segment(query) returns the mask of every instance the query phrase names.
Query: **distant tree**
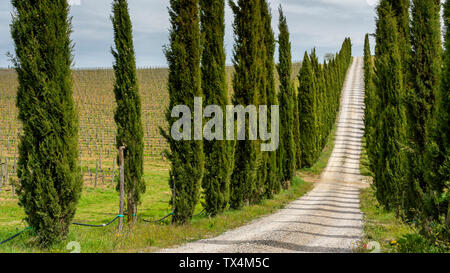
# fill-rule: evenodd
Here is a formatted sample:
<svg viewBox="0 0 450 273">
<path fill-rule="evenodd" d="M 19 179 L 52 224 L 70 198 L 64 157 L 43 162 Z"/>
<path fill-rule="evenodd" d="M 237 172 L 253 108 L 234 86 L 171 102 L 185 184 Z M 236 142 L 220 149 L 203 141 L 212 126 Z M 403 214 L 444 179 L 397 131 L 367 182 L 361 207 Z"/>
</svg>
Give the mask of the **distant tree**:
<svg viewBox="0 0 450 273">
<path fill-rule="evenodd" d="M 170 6 L 169 13 L 171 21 L 171 27 L 169 40 L 170 44 L 165 53 L 169 66 L 168 88 L 170 100 L 166 118 L 170 127 L 179 119 L 171 116 L 171 111 L 175 106 L 184 105 L 190 109 L 194 109 L 194 97 L 202 97 L 201 86 L 200 57 L 201 59 L 199 5 L 198 0 L 170 0 Z M 171 201 L 174 210 L 173 223 L 178 224 L 183 224 L 190 221 L 199 198 L 204 169 L 203 141 L 197 140 L 185 140 L 177 141 L 161 130 L 168 142 L 171 150 L 167 155 L 171 163 L 170 177 L 169 184 L 173 193 L 173 197 Z M 194 120 L 194 113 L 191 113 L 190 120 Z M 193 132 L 190 139 L 194 138 Z"/>
<path fill-rule="evenodd" d="M 332 53 L 326 53 L 324 57 L 324 59 L 328 62 L 329 62 L 335 58 L 335 55 Z"/>
<path fill-rule="evenodd" d="M 233 88 L 234 92 L 233 105 L 241 105 L 245 107 L 249 105 L 259 105 L 259 93 L 262 89 L 262 77 L 264 77 L 264 62 L 261 51 L 265 49 L 262 45 L 264 41 L 261 34 L 261 0 L 238 0 L 237 3 L 231 1 L 229 2 L 235 17 L 233 26 L 235 35 L 235 41 L 233 59 L 235 71 L 233 78 Z M 237 141 L 235 151 L 235 165 L 231 180 L 231 188 L 230 205 L 232 209 L 241 209 L 245 204 L 249 204 L 253 195 L 256 190 L 257 176 L 257 171 L 261 164 L 261 159 L 260 142 L 249 140 L 248 127 L 248 123 L 246 126 L 246 141 Z M 248 116 L 245 120 L 249 121 Z"/>
<path fill-rule="evenodd" d="M 301 163 L 302 161 L 302 167 L 311 167 L 315 162 L 317 151 L 317 126 L 318 122 L 317 117 L 317 99 L 314 70 L 307 52 L 306 51 L 299 74 L 298 104 L 299 114 L 300 149 L 302 153 Z"/>
<path fill-rule="evenodd" d="M 117 148 L 125 145 L 124 156 L 124 175 L 125 181 L 124 186 L 127 199 L 128 221 L 131 224 L 136 218 L 137 207 L 141 200 L 141 196 L 146 190 L 145 182 L 143 178 L 144 143 L 143 138 L 144 135 L 143 130 L 141 114 L 141 103 L 136 72 L 136 65 L 132 32 L 132 25 L 126 0 L 114 0 L 112 8 L 113 10 L 112 22 L 114 31 L 115 49 L 111 49 L 115 61 L 114 65 L 115 77 L 114 93 L 117 104 L 114 117 L 117 127 L 117 134 L 116 138 Z"/>
<path fill-rule="evenodd" d="M 425 186 L 424 175 L 424 161 L 425 147 L 430 134 L 432 116 L 435 110 L 436 97 L 440 91 L 441 79 L 442 51 L 440 17 L 440 1 L 432 0 L 414 0 L 412 8 L 412 20 L 411 24 L 412 50 L 411 66 L 413 83 L 407 97 L 408 129 L 408 138 L 410 143 L 409 168 L 409 172 L 408 179 L 410 182 L 408 189 L 407 199 L 405 202 L 408 217 L 411 218 L 415 215 L 414 211 L 420 210 L 421 206 L 418 201 L 422 199 L 422 194 Z"/>
<path fill-rule="evenodd" d="M 373 82 L 374 79 L 373 62 L 370 46 L 369 36 L 370 35 L 366 34 L 364 48 L 364 68 L 365 90 L 365 116 L 364 114 L 365 132 L 366 148 L 368 155 L 371 169 L 374 169 L 375 162 L 377 149 L 379 143 L 376 139 L 376 133 L 378 118 L 378 102 Z"/>
<path fill-rule="evenodd" d="M 205 105 L 217 105 L 221 107 L 224 114 L 228 103 L 228 91 L 226 82 L 225 59 L 224 41 L 225 25 L 224 21 L 225 9 L 225 0 L 200 0 L 201 30 L 204 40 L 203 44 L 202 65 L 201 69 L 202 73 L 202 88 L 204 95 L 204 101 Z M 230 179 L 232 171 L 233 163 L 234 142 L 223 140 L 204 140 L 205 166 L 205 173 L 203 179 L 203 186 L 205 197 L 205 202 L 204 206 L 208 215 L 214 216 L 222 212 L 228 204 L 230 196 Z M 222 130 L 225 137 L 225 130 L 222 128 L 214 128 L 217 130 Z"/>
<path fill-rule="evenodd" d="M 278 151 L 278 159 L 281 172 L 281 179 L 283 187 L 286 188 L 295 175 L 296 165 L 296 159 L 295 155 L 296 149 L 296 144 L 294 141 L 294 120 L 295 116 L 294 109 L 294 103 L 295 94 L 291 79 L 292 69 L 292 61 L 290 35 L 286 18 L 280 4 L 279 11 L 279 35 L 278 39 L 279 47 L 279 60 L 278 71 L 280 83 L 279 99 L 280 109 L 280 145 Z"/>
<path fill-rule="evenodd" d="M 298 95 L 294 87 L 293 86 L 294 90 L 293 89 L 294 95 L 293 100 L 294 106 L 294 122 L 293 129 L 295 148 L 295 170 L 302 168 L 302 154 L 300 142 L 300 123 L 299 110 Z"/>
<path fill-rule="evenodd" d="M 73 58 L 72 53 L 73 46 L 70 35 L 72 29 L 67 0 L 43 0 L 39 1 L 13 0 L 12 5 L 14 9 L 11 32 L 15 45 L 15 66 L 18 76 L 19 84 L 16 103 L 19 110 L 19 118 L 22 123 L 23 132 L 20 138 L 17 174 L 19 179 L 19 186 L 17 190 L 19 197 L 19 205 L 23 208 L 26 215 L 25 220 L 38 237 L 38 242 L 45 248 L 66 238 L 69 232 L 69 227 L 76 211 L 76 206 L 81 195 L 82 179 L 78 159 L 78 119 L 73 97 L 71 66 Z"/>
</svg>

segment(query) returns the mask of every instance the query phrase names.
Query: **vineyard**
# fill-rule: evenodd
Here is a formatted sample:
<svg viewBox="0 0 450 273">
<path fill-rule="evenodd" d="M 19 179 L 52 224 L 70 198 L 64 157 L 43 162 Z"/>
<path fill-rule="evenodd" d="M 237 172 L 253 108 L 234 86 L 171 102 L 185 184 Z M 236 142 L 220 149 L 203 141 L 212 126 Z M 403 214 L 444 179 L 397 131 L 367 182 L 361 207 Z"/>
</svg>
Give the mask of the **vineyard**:
<svg viewBox="0 0 450 273">
<path fill-rule="evenodd" d="M 84 185 L 90 187 L 114 187 L 113 178 L 118 175 L 118 168 L 115 159 L 117 154 L 115 141 L 116 127 L 113 117 L 114 110 L 116 106 L 113 90 L 114 78 L 114 73 L 112 69 L 77 69 L 73 71 L 74 97 L 79 113 L 80 133 L 79 140 L 81 164 L 84 175 Z M 164 160 L 163 151 L 168 147 L 166 142 L 159 132 L 159 127 L 166 128 L 167 126 L 164 114 L 168 104 L 169 96 L 167 89 L 168 70 L 164 68 L 144 68 L 137 71 L 142 102 L 145 150 L 145 164 L 150 164 L 156 161 Z M 21 126 L 17 118 L 16 95 L 18 84 L 15 70 L 0 69 L 0 158 L 1 166 L 0 173 L 0 190 L 11 191 L 14 185 L 18 152 L 17 147 Z M 231 78 L 233 71 L 233 67 L 227 67 L 227 75 L 229 94 L 232 94 Z M 300 63 L 294 63 L 292 79 L 296 78 L 300 69 Z"/>
</svg>

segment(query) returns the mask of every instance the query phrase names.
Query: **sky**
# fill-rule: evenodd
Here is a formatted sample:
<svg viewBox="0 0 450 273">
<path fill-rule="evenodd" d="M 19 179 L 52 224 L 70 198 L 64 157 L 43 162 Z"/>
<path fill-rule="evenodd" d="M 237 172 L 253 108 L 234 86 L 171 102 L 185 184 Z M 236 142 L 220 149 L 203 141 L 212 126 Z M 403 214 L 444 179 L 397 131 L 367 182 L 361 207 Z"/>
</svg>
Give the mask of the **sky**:
<svg viewBox="0 0 450 273">
<path fill-rule="evenodd" d="M 362 56 L 365 33 L 375 33 L 375 5 L 378 0 L 269 0 L 274 18 L 272 23 L 275 34 L 278 35 L 278 5 L 282 5 L 287 18 L 291 35 L 293 61 L 300 61 L 303 57 L 305 51 L 309 51 L 315 47 L 319 57 L 323 57 L 327 53 L 334 53 L 338 51 L 345 37 L 350 37 L 353 44 L 353 56 Z M 113 44 L 113 33 L 110 18 L 112 0 L 72 0 L 71 15 L 73 19 L 73 33 L 71 37 L 74 43 L 74 67 L 80 68 L 103 67 L 111 67 L 113 62 L 110 49 Z M 167 63 L 163 51 L 163 46 L 167 44 L 170 25 L 167 8 L 170 0 L 129 0 L 130 17 L 133 23 L 133 30 L 136 59 L 138 67 L 166 67 Z M 0 0 L 0 67 L 7 67 L 12 65 L 6 53 L 13 52 L 14 48 L 10 33 L 11 14 L 13 11 L 10 0 Z M 233 48 L 233 15 L 227 4 L 226 13 L 226 25 L 225 46 L 227 54 L 227 63 L 231 64 Z"/>
</svg>

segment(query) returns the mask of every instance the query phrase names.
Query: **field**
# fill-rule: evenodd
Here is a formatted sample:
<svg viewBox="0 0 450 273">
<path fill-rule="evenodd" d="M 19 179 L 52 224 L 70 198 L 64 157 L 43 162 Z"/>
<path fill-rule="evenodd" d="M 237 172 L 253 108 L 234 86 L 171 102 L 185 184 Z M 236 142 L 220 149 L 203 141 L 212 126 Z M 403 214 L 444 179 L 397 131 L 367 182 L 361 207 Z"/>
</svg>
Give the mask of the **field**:
<svg viewBox="0 0 450 273">
<path fill-rule="evenodd" d="M 118 168 L 115 163 L 115 133 L 116 129 L 113 117 L 115 102 L 113 91 L 114 77 L 113 71 L 108 69 L 73 70 L 74 96 L 79 113 L 80 125 L 80 160 L 84 175 L 84 188 L 75 219 L 76 222 L 95 224 L 105 223 L 117 216 L 118 204 L 118 197 L 113 180 L 113 173 L 118 176 Z M 149 246 L 162 247 L 219 233 L 227 229 L 241 225 L 258 216 L 269 213 L 306 192 L 312 185 L 299 179 L 290 191 L 284 192 L 274 199 L 254 207 L 249 207 L 241 211 L 230 211 L 214 219 L 198 216 L 189 227 L 182 230 L 176 227 L 172 227 L 165 222 L 161 225 L 153 225 L 150 230 L 143 222 L 135 228 L 139 231 L 117 237 L 115 233 L 115 224 L 105 229 L 99 229 L 73 226 L 68 241 L 83 241 L 83 249 L 90 252 L 131 251 Z M 145 180 L 147 184 L 147 192 L 139 209 L 139 218 L 144 219 L 157 219 L 170 213 L 169 199 L 171 195 L 168 183 L 169 163 L 162 155 L 163 150 L 167 148 L 167 144 L 159 132 L 158 127 L 166 127 L 164 112 L 168 104 L 167 80 L 168 70 L 163 68 L 154 69 L 138 69 L 140 91 L 143 105 L 143 122 L 145 133 Z M 13 190 L 16 181 L 15 172 L 18 152 L 17 147 L 21 126 L 17 118 L 18 111 L 15 105 L 15 97 L 18 84 L 16 73 L 12 70 L 0 69 L 0 160 L 1 164 L 0 183 L 0 239 L 3 239 L 23 229 L 26 225 L 22 219 L 26 216 L 17 204 L 18 199 Z M 19 252 L 40 251 L 32 247 L 31 236 L 26 235 L 16 242 L 0 248 L 0 252 Z M 230 66 L 227 70 L 230 93 L 232 93 L 231 80 L 233 70 Z M 65 252 L 65 245 L 56 245 L 54 251 Z M 297 74 L 301 65 L 294 64 L 293 79 Z M 202 209 L 200 203 L 197 208 L 199 213 Z M 155 238 L 156 234 L 163 237 Z"/>
<path fill-rule="evenodd" d="M 79 112 L 80 128 L 80 136 L 79 140 L 81 165 L 84 173 L 85 186 L 106 187 L 112 186 L 113 172 L 117 175 L 118 169 L 114 160 L 116 156 L 115 141 L 116 128 L 113 118 L 114 110 L 116 106 L 113 92 L 114 72 L 110 69 L 97 69 L 93 70 L 73 70 L 74 98 Z M 164 115 L 169 99 L 167 88 L 168 69 L 164 68 L 151 68 L 149 69 L 138 69 L 138 75 L 143 113 L 142 113 L 144 129 L 145 155 L 146 164 L 156 161 L 164 161 L 163 154 L 164 149 L 168 148 L 166 141 L 159 133 L 159 127 L 166 128 L 167 126 Z M 0 162 L 3 167 L 3 185 L 0 184 L 2 190 L 11 191 L 10 178 L 14 178 L 17 156 L 17 144 L 21 126 L 17 118 L 18 111 L 15 105 L 15 97 L 18 85 L 16 73 L 12 70 L 0 69 Z M 232 94 L 231 80 L 233 71 L 232 67 L 227 67 L 229 93 Z M 296 63 L 294 67 L 292 76 L 294 79 L 300 68 L 300 64 Z"/>
</svg>

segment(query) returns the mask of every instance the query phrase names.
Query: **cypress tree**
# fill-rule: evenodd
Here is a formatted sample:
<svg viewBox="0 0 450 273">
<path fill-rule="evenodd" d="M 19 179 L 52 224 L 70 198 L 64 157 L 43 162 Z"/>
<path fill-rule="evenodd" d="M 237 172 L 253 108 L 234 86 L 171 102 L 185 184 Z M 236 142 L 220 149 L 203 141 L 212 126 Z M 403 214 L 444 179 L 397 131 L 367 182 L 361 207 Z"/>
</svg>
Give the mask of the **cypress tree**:
<svg viewBox="0 0 450 273">
<path fill-rule="evenodd" d="M 433 123 L 430 142 L 427 146 L 427 151 L 425 159 L 427 170 L 425 178 L 427 183 L 427 192 L 425 196 L 424 217 L 432 221 L 443 224 L 448 229 L 440 230 L 431 230 L 428 228 L 424 229 L 429 238 L 433 240 L 449 241 L 450 213 L 450 198 L 448 192 L 450 177 L 450 96 L 450 35 L 449 31 L 450 25 L 450 2 L 447 0 L 444 5 L 445 41 L 445 49 L 443 63 L 443 68 L 441 92 L 437 95 L 437 105 Z"/>
<path fill-rule="evenodd" d="M 302 154 L 301 163 L 302 161 L 302 167 L 310 167 L 314 164 L 317 153 L 317 110 L 316 89 L 314 75 L 314 71 L 307 52 L 305 52 L 302 66 L 299 73 L 298 103 L 299 119 L 300 147 Z"/>
<path fill-rule="evenodd" d="M 217 105 L 221 107 L 224 114 L 228 103 L 228 91 L 226 82 L 225 59 L 224 40 L 225 26 L 224 22 L 225 8 L 225 0 L 200 0 L 201 16 L 201 30 L 204 40 L 202 59 L 202 87 L 205 105 Z M 204 206 L 208 214 L 213 216 L 222 212 L 228 204 L 230 196 L 230 180 L 233 163 L 233 156 L 234 142 L 223 140 L 204 140 L 205 166 L 205 173 L 203 179 L 203 186 L 205 197 L 205 202 Z M 214 128 L 217 130 L 222 130 L 225 137 L 225 130 L 222 128 Z"/>
<path fill-rule="evenodd" d="M 170 100 L 166 118 L 170 127 L 178 120 L 171 116 L 171 111 L 175 106 L 184 105 L 190 109 L 194 109 L 194 97 L 202 97 L 201 84 L 200 59 L 201 55 L 200 38 L 200 29 L 198 0 L 171 0 L 169 12 L 171 23 L 171 27 L 169 41 L 170 45 L 166 50 L 166 56 L 169 66 L 168 88 Z M 160 131 L 168 141 L 171 150 L 167 155 L 171 163 L 169 184 L 172 190 L 173 196 L 171 202 L 174 210 L 173 223 L 178 224 L 183 224 L 190 221 L 199 198 L 199 193 L 204 171 L 203 141 L 194 140 L 194 133 L 191 134 L 191 140 L 177 141 L 162 130 Z M 194 113 L 191 112 L 190 120 L 194 120 Z"/>
<path fill-rule="evenodd" d="M 291 79 L 292 69 L 291 42 L 286 18 L 280 4 L 279 13 L 279 35 L 278 39 L 279 47 L 279 64 L 277 68 L 280 81 L 279 101 L 280 107 L 280 145 L 278 151 L 278 159 L 281 172 L 281 179 L 283 187 L 286 188 L 295 175 L 296 161 L 296 144 L 294 141 L 294 132 L 295 128 L 294 123 L 295 116 L 294 109 L 294 104 L 295 94 Z"/>
<path fill-rule="evenodd" d="M 320 154 L 321 150 L 321 145 L 323 137 L 323 91 L 321 83 L 321 70 L 318 58 L 316 54 L 316 49 L 314 48 L 311 52 L 310 57 L 313 73 L 313 78 L 315 89 L 315 112 L 316 120 L 315 129 L 316 135 L 315 144 L 316 146 L 314 156 L 314 163 Z"/>
<path fill-rule="evenodd" d="M 272 17 L 267 0 L 261 0 L 261 18 L 263 30 L 262 30 L 265 49 L 265 53 L 263 56 L 265 73 L 264 74 L 263 80 L 265 84 L 266 102 L 264 103 L 260 102 L 261 105 L 267 105 L 268 109 L 268 115 L 267 124 L 268 128 L 271 128 L 271 105 L 278 105 L 275 84 L 275 67 L 274 58 L 276 42 L 275 39 L 271 24 Z M 272 151 L 270 152 L 263 152 L 263 158 L 265 162 L 266 177 L 264 183 L 264 188 L 263 197 L 271 199 L 274 193 L 278 193 L 281 188 L 279 173 L 277 163 L 277 151 Z M 273 134 L 280 133 L 278 132 L 270 132 Z"/>
<path fill-rule="evenodd" d="M 116 143 L 118 148 L 125 145 L 124 156 L 124 187 L 127 200 L 128 222 L 133 222 L 136 218 L 137 207 L 141 200 L 141 196 L 146 190 L 145 182 L 143 179 L 143 158 L 144 146 L 143 135 L 144 137 L 141 115 L 141 103 L 136 72 L 136 65 L 132 33 L 132 25 L 126 0 L 114 0 L 112 8 L 113 10 L 112 22 L 114 31 L 115 49 L 111 49 L 115 62 L 113 66 L 115 73 L 115 81 L 114 90 L 117 106 L 114 117 L 117 127 Z"/>
<path fill-rule="evenodd" d="M 389 0 L 396 18 L 397 22 L 398 37 L 399 49 L 402 61 L 402 68 L 404 80 L 404 84 L 405 88 L 410 86 L 410 82 L 411 78 L 410 72 L 411 47 L 410 28 L 410 0 Z"/>
<path fill-rule="evenodd" d="M 412 10 L 412 26 L 411 30 L 412 44 L 412 50 L 411 66 L 413 82 L 413 87 L 408 94 L 407 100 L 408 118 L 408 136 L 410 144 L 409 167 L 409 182 L 407 192 L 407 200 L 405 200 L 405 209 L 409 218 L 414 217 L 414 212 L 421 207 L 418 200 L 420 200 L 425 186 L 424 177 L 424 160 L 425 146 L 428 140 L 431 120 L 432 115 L 435 110 L 436 97 L 440 89 L 441 79 L 442 50 L 441 41 L 440 12 L 440 2 L 435 0 L 414 0 Z"/>
<path fill-rule="evenodd" d="M 376 37 L 376 57 L 375 62 L 377 95 L 380 99 L 379 119 L 381 125 L 377 130 L 379 135 L 377 138 L 379 145 L 376 161 L 376 166 L 374 182 L 377 197 L 381 204 L 388 209 L 399 209 L 405 172 L 404 167 L 405 156 L 402 148 L 405 144 L 405 130 L 406 122 L 405 111 L 402 102 L 404 96 L 402 67 L 398 41 L 397 26 L 396 19 L 390 4 L 386 0 L 382 0 L 377 10 L 378 14 Z"/>
<path fill-rule="evenodd" d="M 378 142 L 376 139 L 376 126 L 378 120 L 377 116 L 376 116 L 378 112 L 377 107 L 378 107 L 377 100 L 373 83 L 373 61 L 370 46 L 369 36 L 367 33 L 365 38 L 364 53 L 364 68 L 365 90 L 365 113 L 364 118 L 365 128 L 366 148 L 370 163 L 370 167 L 373 171 L 374 167 L 374 162 L 376 158 L 377 146 Z"/>
<path fill-rule="evenodd" d="M 299 111 L 298 94 L 293 86 L 294 92 L 293 96 L 294 110 L 294 124 L 293 129 L 295 148 L 295 170 L 302 168 L 302 154 L 300 142 L 300 122 Z"/>
<path fill-rule="evenodd" d="M 19 118 L 22 123 L 23 132 L 20 138 L 17 174 L 20 182 L 17 192 L 19 196 L 19 205 L 23 207 L 26 215 L 25 220 L 38 236 L 38 241 L 43 247 L 47 247 L 67 237 L 70 225 L 76 210 L 76 206 L 81 194 L 82 180 L 78 159 L 78 119 L 73 98 L 71 70 L 72 59 L 71 22 L 67 0 L 45 0 L 39 1 L 13 0 L 14 13 L 11 28 L 12 37 L 15 43 L 15 67 L 18 75 L 19 85 L 16 103 L 19 110 Z"/>
<path fill-rule="evenodd" d="M 235 37 L 233 60 L 235 71 L 233 78 L 233 88 L 234 92 L 233 101 L 233 105 L 241 105 L 245 107 L 249 105 L 259 106 L 259 93 L 262 89 L 261 84 L 264 71 L 264 62 L 262 58 L 261 50 L 263 42 L 261 35 L 261 0 L 238 0 L 237 4 L 232 1 L 229 2 L 235 17 L 233 26 Z M 249 119 L 246 116 L 246 141 L 237 141 L 235 151 L 235 166 L 231 180 L 231 187 L 230 206 L 234 209 L 239 209 L 250 202 L 250 200 L 256 190 L 257 175 L 257 171 L 261 164 L 260 141 L 249 141 L 248 126 Z"/>
</svg>

